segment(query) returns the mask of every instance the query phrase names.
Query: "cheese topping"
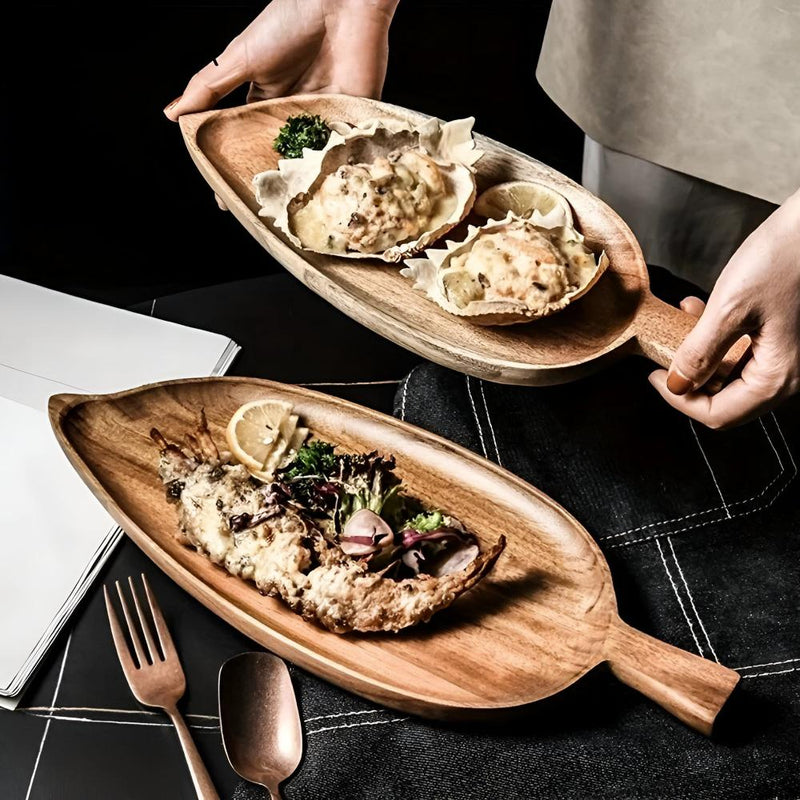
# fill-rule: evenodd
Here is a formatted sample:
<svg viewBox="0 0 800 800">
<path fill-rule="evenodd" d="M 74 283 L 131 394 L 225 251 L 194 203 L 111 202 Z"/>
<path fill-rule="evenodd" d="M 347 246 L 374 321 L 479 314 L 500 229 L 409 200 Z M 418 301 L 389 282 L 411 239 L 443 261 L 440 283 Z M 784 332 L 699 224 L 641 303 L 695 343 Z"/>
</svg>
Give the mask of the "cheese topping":
<svg viewBox="0 0 800 800">
<path fill-rule="evenodd" d="M 560 238 L 556 232 L 538 228 L 527 220 L 518 219 L 498 230 L 484 233 L 478 236 L 469 250 L 453 257 L 442 276 L 445 291 L 449 300 L 462 309 L 475 300 L 518 302 L 532 309 L 539 309 L 580 288 L 585 271 L 597 268 L 591 252 L 578 240 Z"/>
<path fill-rule="evenodd" d="M 366 253 L 379 253 L 399 243 L 415 239 L 428 229 L 433 218 L 440 215 L 445 204 L 446 186 L 442 172 L 434 161 L 417 150 L 393 151 L 385 158 L 381 157 L 369 164 L 344 164 L 326 177 L 309 201 L 293 214 L 293 228 L 303 245 L 312 249 L 340 253 L 350 250 Z"/>
</svg>

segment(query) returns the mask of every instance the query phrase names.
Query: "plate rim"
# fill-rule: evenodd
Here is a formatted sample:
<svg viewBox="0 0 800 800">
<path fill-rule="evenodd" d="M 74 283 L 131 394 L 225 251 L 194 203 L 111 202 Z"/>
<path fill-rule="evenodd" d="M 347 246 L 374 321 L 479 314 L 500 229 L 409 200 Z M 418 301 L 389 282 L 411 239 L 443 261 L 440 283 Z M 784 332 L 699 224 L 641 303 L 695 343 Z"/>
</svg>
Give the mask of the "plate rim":
<svg viewBox="0 0 800 800">
<path fill-rule="evenodd" d="M 267 379 L 242 376 L 210 376 L 173 379 L 148 383 L 111 393 L 59 393 L 49 396 L 48 417 L 58 443 L 72 466 L 113 519 L 153 564 L 224 622 L 259 644 L 293 661 L 322 679 L 379 704 L 429 718 L 464 719 L 518 710 L 555 695 L 570 686 L 605 660 L 604 644 L 618 616 L 615 590 L 606 557 L 586 528 L 564 507 L 544 492 L 507 469 L 459 444 L 409 422 L 345 399 L 306 387 Z M 606 603 L 608 609 L 605 633 L 592 659 L 581 669 L 553 688 L 533 699 L 518 702 L 476 703 L 447 702 L 379 681 L 318 653 L 307 642 L 299 642 L 251 615 L 176 559 L 125 513 L 79 453 L 66 434 L 65 423 L 67 417 L 81 406 L 97 402 L 110 402 L 172 386 L 216 383 L 247 384 L 293 393 L 340 407 L 353 408 L 408 433 L 426 440 L 426 444 L 437 445 L 490 471 L 563 517 L 587 545 L 603 575 L 597 601 Z M 322 664 L 335 673 L 344 676 L 369 691 L 354 690 L 318 673 L 313 666 Z M 245 618 L 249 627 L 265 634 L 259 639 L 232 620 Z M 224 604 L 229 616 L 222 616 L 211 604 Z M 302 662 L 291 655 L 299 652 L 304 656 Z M 274 650 L 277 642 L 281 651 Z M 414 708 L 404 705 L 410 701 Z"/>
<path fill-rule="evenodd" d="M 649 293 L 649 274 L 638 243 L 630 228 L 613 209 L 574 180 L 535 158 L 481 133 L 474 132 L 476 142 L 487 144 L 513 158 L 533 163 L 552 173 L 571 190 L 594 198 L 630 241 L 642 266 L 638 301 L 626 325 L 612 341 L 600 348 L 594 356 L 532 367 L 524 361 L 514 361 L 491 354 L 477 356 L 473 351 L 460 349 L 457 344 L 430 337 L 424 329 L 406 328 L 393 316 L 379 306 L 366 302 L 321 271 L 250 208 L 247 203 L 223 176 L 200 144 L 203 129 L 224 119 L 287 102 L 312 102 L 324 97 L 342 101 L 360 100 L 375 106 L 376 110 L 387 109 L 396 114 L 428 119 L 433 115 L 371 98 L 355 98 L 348 95 L 305 93 L 183 115 L 179 119 L 179 126 L 187 149 L 201 175 L 217 194 L 224 198 L 229 209 L 248 232 L 293 276 L 328 302 L 367 327 L 377 316 L 386 327 L 396 330 L 397 341 L 420 356 L 433 360 L 430 353 L 458 354 L 458 367 L 451 366 L 452 360 L 444 365 L 481 378 L 486 378 L 485 364 L 501 375 L 507 373 L 501 382 L 522 385 L 549 385 L 563 383 L 600 370 L 611 361 L 636 351 L 641 312 Z M 303 261 L 303 270 L 311 270 L 313 280 L 286 264 L 294 259 Z M 352 305 L 368 307 L 368 312 L 354 313 Z M 347 302 L 336 302 L 337 293 L 346 296 Z M 477 370 L 469 368 L 477 362 Z M 418 339 L 424 347 L 415 344 Z"/>
</svg>

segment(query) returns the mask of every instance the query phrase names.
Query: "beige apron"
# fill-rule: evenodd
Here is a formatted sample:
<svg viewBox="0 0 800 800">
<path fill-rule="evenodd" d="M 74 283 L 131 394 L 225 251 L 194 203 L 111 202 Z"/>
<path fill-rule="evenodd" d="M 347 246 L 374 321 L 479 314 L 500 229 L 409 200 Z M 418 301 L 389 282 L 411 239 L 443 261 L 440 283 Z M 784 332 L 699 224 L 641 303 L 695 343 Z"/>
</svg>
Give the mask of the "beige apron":
<svg viewBox="0 0 800 800">
<path fill-rule="evenodd" d="M 646 0 L 554 0 L 537 70 L 537 78 L 549 95 L 588 135 L 583 174 L 587 186 L 609 202 L 631 224 L 652 264 L 657 262 L 708 286 L 741 240 L 779 203 L 800 187 L 800 0 Z"/>
</svg>

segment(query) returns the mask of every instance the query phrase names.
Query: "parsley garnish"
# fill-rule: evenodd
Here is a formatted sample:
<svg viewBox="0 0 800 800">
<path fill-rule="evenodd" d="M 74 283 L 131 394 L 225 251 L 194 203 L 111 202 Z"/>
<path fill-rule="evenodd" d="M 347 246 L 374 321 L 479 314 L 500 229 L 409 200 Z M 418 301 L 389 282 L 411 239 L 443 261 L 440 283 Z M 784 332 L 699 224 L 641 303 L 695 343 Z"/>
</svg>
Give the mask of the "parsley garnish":
<svg viewBox="0 0 800 800">
<path fill-rule="evenodd" d="M 286 158 L 301 158 L 303 147 L 317 150 L 322 149 L 327 143 L 330 136 L 331 130 L 325 121 L 318 115 L 301 114 L 287 119 L 286 123 L 280 130 L 273 144 L 274 149 Z"/>
</svg>

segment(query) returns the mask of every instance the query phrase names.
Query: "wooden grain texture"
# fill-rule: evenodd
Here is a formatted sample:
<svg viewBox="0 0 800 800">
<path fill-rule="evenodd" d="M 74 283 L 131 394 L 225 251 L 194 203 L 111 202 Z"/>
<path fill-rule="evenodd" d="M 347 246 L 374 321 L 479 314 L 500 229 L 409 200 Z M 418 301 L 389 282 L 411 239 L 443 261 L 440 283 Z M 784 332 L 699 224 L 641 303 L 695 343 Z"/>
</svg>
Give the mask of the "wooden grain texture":
<svg viewBox="0 0 800 800">
<path fill-rule="evenodd" d="M 631 634 L 623 647 L 614 646 L 622 629 L 607 563 L 595 542 L 572 516 L 547 496 L 497 465 L 424 430 L 366 408 L 299 387 L 246 378 L 209 378 L 168 382 L 107 396 L 56 395 L 50 401 L 50 420 L 67 457 L 105 507 L 154 563 L 207 607 L 255 641 L 325 679 L 386 706 L 429 717 L 463 719 L 507 713 L 559 691 L 605 660 L 620 664 L 617 673 L 699 730 L 707 731 L 738 675 L 719 665 L 638 634 Z M 345 451 L 379 450 L 396 456 L 397 472 L 413 495 L 460 518 L 488 546 L 504 533 L 509 542 L 490 576 L 426 624 L 394 634 L 334 634 L 301 619 L 278 600 L 262 597 L 253 584 L 232 576 L 200 554 L 178 542 L 176 506 L 168 504 L 157 472 L 158 452 L 148 433 L 154 425 L 169 439 L 180 439 L 196 425 L 199 408 L 205 409 L 212 435 L 221 443 L 229 417 L 242 403 L 261 398 L 290 401 L 315 436 L 337 443 Z M 659 689 L 670 679 L 670 692 Z"/>
<path fill-rule="evenodd" d="M 627 225 L 610 207 L 578 184 L 535 159 L 484 136 L 476 135 L 477 144 L 486 154 L 476 163 L 478 191 L 508 180 L 535 180 L 549 185 L 566 197 L 574 210 L 576 223 L 593 249 L 607 251 L 611 265 L 590 292 L 558 314 L 522 325 L 482 327 L 446 312 L 413 288 L 411 282 L 399 274 L 400 265 L 322 255 L 294 248 L 269 220 L 259 217 L 251 180 L 256 173 L 277 167 L 278 156 L 271 144 L 287 117 L 307 111 L 331 119 L 356 123 L 378 116 L 420 123 L 427 115 L 378 101 L 341 95 L 304 95 L 182 116 L 179 122 L 189 153 L 206 181 L 254 238 L 291 273 L 333 305 L 372 330 L 434 362 L 477 377 L 502 383 L 541 385 L 560 383 L 591 373 L 613 359 L 629 353 L 644 355 L 667 367 L 675 349 L 695 319 L 679 310 L 661 314 L 649 289 L 649 278 L 639 245 Z M 466 223 L 451 231 L 447 238 L 459 240 L 466 234 Z M 466 222 L 481 224 L 478 217 L 469 217 Z"/>
</svg>

